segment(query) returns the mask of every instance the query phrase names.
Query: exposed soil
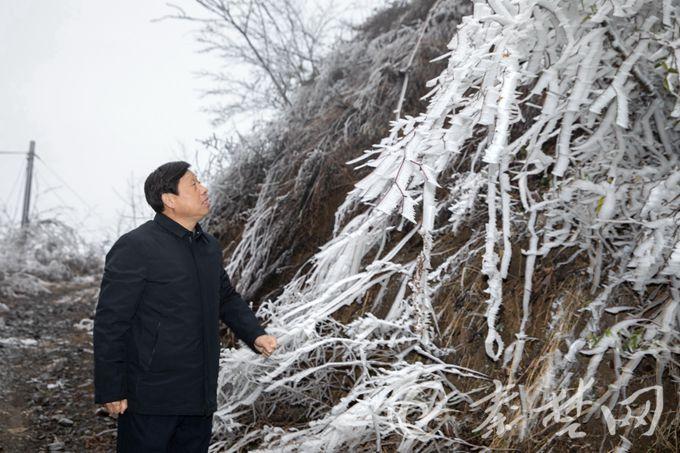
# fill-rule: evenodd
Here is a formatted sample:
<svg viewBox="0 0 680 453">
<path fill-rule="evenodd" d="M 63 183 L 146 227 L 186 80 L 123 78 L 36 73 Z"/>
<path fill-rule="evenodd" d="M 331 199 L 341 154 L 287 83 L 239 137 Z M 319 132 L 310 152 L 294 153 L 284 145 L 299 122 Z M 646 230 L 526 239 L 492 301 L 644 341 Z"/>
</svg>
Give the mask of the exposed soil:
<svg viewBox="0 0 680 453">
<path fill-rule="evenodd" d="M 99 278 L 89 277 L 76 279 L 72 282 L 47 285 L 51 293 L 0 300 L 6 307 L 0 307 L 0 402 L 0 452 L 47 452 L 51 451 L 90 452 L 115 452 L 116 420 L 93 402 L 93 362 L 91 329 L 76 326 L 84 319 L 84 325 L 92 318 L 99 286 Z"/>
</svg>

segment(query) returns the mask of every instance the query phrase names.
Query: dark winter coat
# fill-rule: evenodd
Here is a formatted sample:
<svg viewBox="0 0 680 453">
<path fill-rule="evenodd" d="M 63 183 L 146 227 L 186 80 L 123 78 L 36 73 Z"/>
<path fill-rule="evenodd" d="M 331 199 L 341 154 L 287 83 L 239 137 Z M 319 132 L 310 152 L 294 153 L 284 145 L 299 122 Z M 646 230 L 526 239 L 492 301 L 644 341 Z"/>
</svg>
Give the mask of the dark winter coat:
<svg viewBox="0 0 680 453">
<path fill-rule="evenodd" d="M 193 233 L 160 212 L 154 218 L 120 237 L 108 252 L 94 322 L 94 367 L 95 403 L 102 403 L 127 399 L 130 412 L 149 414 L 195 415 L 209 414 L 216 410 L 216 392 L 220 346 L 218 319 L 222 319 L 253 351 L 255 338 L 265 333 L 252 311 L 233 287 L 222 265 L 222 254 L 217 240 L 197 224 Z"/>
</svg>

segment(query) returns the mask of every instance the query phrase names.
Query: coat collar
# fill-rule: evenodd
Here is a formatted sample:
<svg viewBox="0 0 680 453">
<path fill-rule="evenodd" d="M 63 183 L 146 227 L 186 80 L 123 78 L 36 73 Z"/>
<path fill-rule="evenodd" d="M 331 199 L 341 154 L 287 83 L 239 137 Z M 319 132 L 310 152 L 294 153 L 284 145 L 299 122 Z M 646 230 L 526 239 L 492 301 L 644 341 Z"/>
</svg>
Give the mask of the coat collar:
<svg viewBox="0 0 680 453">
<path fill-rule="evenodd" d="M 189 230 L 164 214 L 160 213 L 156 213 L 153 220 L 167 230 L 179 237 L 184 239 L 188 236 L 195 240 L 202 237 L 204 241 L 208 241 L 198 221 L 193 232 Z"/>
</svg>

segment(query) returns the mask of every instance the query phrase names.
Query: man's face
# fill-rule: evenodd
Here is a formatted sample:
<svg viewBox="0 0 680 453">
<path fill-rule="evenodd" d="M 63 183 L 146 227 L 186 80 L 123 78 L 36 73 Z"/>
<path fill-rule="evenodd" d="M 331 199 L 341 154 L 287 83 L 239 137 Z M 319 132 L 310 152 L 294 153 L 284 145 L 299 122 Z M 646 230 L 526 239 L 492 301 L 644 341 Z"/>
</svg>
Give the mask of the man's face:
<svg viewBox="0 0 680 453">
<path fill-rule="evenodd" d="M 172 209 L 175 216 L 187 218 L 194 218 L 199 220 L 205 216 L 209 211 L 210 207 L 207 188 L 200 183 L 194 173 L 189 170 L 180 178 L 178 185 L 178 194 L 163 194 L 163 197 L 168 197 L 166 203 L 166 209 Z"/>
</svg>

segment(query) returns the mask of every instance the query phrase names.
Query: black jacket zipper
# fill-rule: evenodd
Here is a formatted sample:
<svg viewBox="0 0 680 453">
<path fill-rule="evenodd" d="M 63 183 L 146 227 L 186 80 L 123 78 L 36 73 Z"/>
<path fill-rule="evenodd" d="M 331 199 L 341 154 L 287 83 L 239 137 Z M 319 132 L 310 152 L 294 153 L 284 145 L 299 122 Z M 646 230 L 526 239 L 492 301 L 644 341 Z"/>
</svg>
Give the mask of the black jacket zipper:
<svg viewBox="0 0 680 453">
<path fill-rule="evenodd" d="M 152 348 L 147 364 L 147 370 L 150 370 L 153 359 L 158 342 L 159 333 L 160 329 L 161 322 L 160 319 L 157 323 L 154 335 Z"/>
<path fill-rule="evenodd" d="M 193 261 L 198 285 L 201 302 L 202 342 L 203 368 L 203 373 L 204 377 L 203 382 L 204 404 L 203 411 L 204 415 L 209 415 L 208 388 L 208 377 L 206 351 L 207 345 L 205 338 L 206 333 L 205 316 L 205 306 L 203 292 L 201 286 L 201 282 L 193 245 L 193 235 L 189 234 L 189 246 Z"/>
</svg>

